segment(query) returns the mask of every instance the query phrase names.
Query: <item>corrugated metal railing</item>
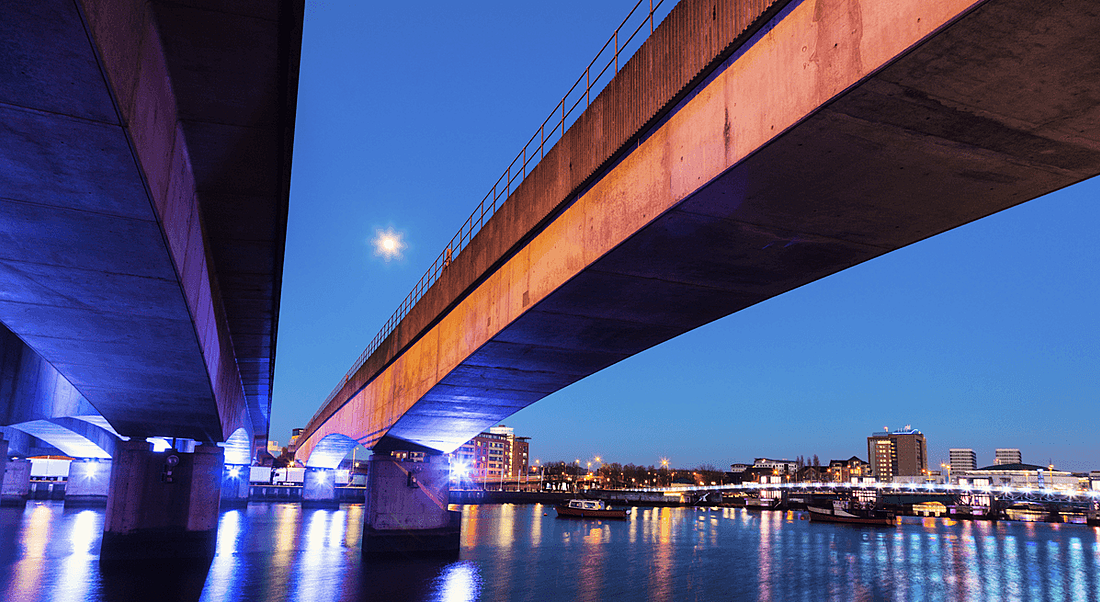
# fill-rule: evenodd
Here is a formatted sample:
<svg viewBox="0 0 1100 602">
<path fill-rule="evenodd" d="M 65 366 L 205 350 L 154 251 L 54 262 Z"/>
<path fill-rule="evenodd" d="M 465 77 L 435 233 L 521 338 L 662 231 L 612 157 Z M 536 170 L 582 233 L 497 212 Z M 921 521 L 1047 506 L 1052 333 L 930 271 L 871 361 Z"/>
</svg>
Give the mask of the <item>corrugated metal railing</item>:
<svg viewBox="0 0 1100 602">
<path fill-rule="evenodd" d="M 392 332 L 412 308 L 439 277 L 442 272 L 468 244 L 474 236 L 544 156 L 546 151 L 562 138 L 570 123 L 591 104 L 592 91 L 597 91 L 619 72 L 620 66 L 655 29 L 654 15 L 667 0 L 639 0 L 630 12 L 559 102 L 498 179 L 459 230 L 391 316 L 320 407 L 327 406 L 353 375 Z M 641 7 L 648 2 L 648 13 Z M 583 109 L 577 111 L 583 101 Z"/>
</svg>

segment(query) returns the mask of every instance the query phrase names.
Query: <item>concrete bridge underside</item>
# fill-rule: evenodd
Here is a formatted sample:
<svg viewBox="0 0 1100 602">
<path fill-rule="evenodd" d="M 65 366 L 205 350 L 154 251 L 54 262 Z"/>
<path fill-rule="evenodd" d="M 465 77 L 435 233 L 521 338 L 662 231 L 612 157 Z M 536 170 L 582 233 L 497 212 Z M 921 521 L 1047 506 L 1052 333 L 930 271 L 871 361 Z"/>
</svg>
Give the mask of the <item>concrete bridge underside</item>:
<svg viewBox="0 0 1100 602">
<path fill-rule="evenodd" d="M 0 24 L 0 277 L 0 320 L 55 369 L 122 434 L 223 441 L 240 428 L 266 439 L 287 205 L 302 14 L 301 2 L 232 3 L 221 7 L 204 1 L 89 0 L 19 0 L 5 3 Z"/>
<path fill-rule="evenodd" d="M 606 131 L 612 115 L 604 103 L 629 103 L 629 83 L 612 83 L 407 317 L 402 325 L 312 420 L 298 452 L 304 458 L 328 435 L 344 434 L 368 446 L 410 443 L 448 453 L 494 422 L 584 377 L 677 335 L 825 276 L 1100 173 L 1100 62 L 1091 42 L 1100 38 L 1100 7 L 1086 0 L 1037 3 L 1017 0 L 807 0 L 770 6 L 750 2 L 772 20 L 730 56 L 707 55 L 691 94 L 670 94 L 668 106 L 642 118 L 648 129 L 624 137 L 622 146 L 605 158 L 587 159 L 582 148 L 600 145 L 601 139 L 574 140 L 577 131 Z M 638 54 L 674 62 L 710 44 L 709 20 L 731 11 L 732 0 L 684 0 Z M 639 76 L 627 65 L 617 78 Z M 661 70 L 647 62 L 651 78 Z M 576 170 L 585 160 L 594 170 Z"/>
</svg>

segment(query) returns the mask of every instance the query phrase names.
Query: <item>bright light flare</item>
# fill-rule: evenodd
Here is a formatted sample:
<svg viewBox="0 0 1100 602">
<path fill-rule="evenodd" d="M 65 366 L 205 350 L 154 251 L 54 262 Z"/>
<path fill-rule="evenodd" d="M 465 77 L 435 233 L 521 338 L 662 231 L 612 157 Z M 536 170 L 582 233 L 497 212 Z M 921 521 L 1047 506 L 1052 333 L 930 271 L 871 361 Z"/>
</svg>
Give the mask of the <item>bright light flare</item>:
<svg viewBox="0 0 1100 602">
<path fill-rule="evenodd" d="M 469 475 L 470 470 L 468 465 L 463 462 L 453 462 L 450 467 L 451 480 L 461 480 L 467 478 Z"/>
<path fill-rule="evenodd" d="M 387 262 L 393 259 L 398 259 L 402 258 L 402 251 L 408 246 L 403 240 L 403 234 L 390 228 L 386 230 L 376 230 L 376 236 L 373 241 L 375 251 L 375 255 L 382 257 Z"/>
</svg>

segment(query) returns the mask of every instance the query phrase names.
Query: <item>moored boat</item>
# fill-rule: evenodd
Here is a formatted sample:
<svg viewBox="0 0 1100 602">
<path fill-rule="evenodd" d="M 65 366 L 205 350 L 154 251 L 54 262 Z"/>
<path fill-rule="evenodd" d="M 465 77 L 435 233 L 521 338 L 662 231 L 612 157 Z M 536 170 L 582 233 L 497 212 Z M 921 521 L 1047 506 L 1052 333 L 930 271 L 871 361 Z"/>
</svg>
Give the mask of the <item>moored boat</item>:
<svg viewBox="0 0 1100 602">
<path fill-rule="evenodd" d="M 613 509 L 609 507 L 601 500 L 592 500 L 574 499 L 569 501 L 564 505 L 556 505 L 557 517 L 624 519 L 628 518 L 629 514 L 629 509 Z"/>
<path fill-rule="evenodd" d="M 807 505 L 810 521 L 833 522 L 855 524 L 892 526 L 896 524 L 896 516 L 891 512 L 861 507 L 858 502 L 848 502 L 844 500 L 834 500 L 831 508 L 811 505 Z"/>
<path fill-rule="evenodd" d="M 754 509 L 758 510 L 771 509 L 776 506 L 777 499 L 775 498 L 745 496 L 745 508 L 750 510 Z"/>
</svg>

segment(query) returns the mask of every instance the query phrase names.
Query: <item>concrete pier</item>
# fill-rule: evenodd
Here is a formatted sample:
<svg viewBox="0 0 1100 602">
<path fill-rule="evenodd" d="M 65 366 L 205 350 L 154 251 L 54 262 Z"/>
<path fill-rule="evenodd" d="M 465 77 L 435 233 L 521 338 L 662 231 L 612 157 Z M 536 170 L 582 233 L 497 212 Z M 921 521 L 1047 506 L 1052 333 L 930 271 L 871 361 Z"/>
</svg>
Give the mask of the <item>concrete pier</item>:
<svg viewBox="0 0 1100 602">
<path fill-rule="evenodd" d="M 30 490 L 30 475 L 31 465 L 29 460 L 22 458 L 17 460 L 10 460 L 5 463 L 3 475 L 3 481 L 0 487 L 0 505 L 9 506 L 17 506 L 25 504 L 29 496 Z"/>
<path fill-rule="evenodd" d="M 120 444 L 111 474 L 100 562 L 111 563 L 121 560 L 163 558 L 211 558 L 215 550 L 220 495 L 224 466 L 222 449 L 212 445 L 198 445 L 191 454 L 172 449 L 162 452 L 153 452 L 147 442 L 129 441 Z"/>
<path fill-rule="evenodd" d="M 403 462 L 387 456 L 370 459 L 367 488 L 367 507 L 362 539 L 362 558 L 379 558 L 425 556 L 458 556 L 461 530 L 461 512 L 448 510 L 450 471 L 446 458 L 442 456 L 428 456 L 426 462 Z"/>
<path fill-rule="evenodd" d="M 221 508 L 247 506 L 250 492 L 249 473 L 250 465 L 225 464 L 223 473 L 221 491 Z"/>
<path fill-rule="evenodd" d="M 339 502 L 336 496 L 335 485 L 335 470 L 326 468 L 307 468 L 304 477 L 301 505 L 305 507 L 338 507 Z"/>
<path fill-rule="evenodd" d="M 3 483 L 5 479 L 4 476 L 6 473 L 6 467 L 8 460 L 8 450 L 9 442 L 4 439 L 2 433 L 0 433 L 0 490 L 2 490 Z"/>
<path fill-rule="evenodd" d="M 70 465 L 65 495 L 65 506 L 98 506 L 107 504 L 111 472 L 113 463 L 109 460 L 87 459 L 74 459 Z"/>
</svg>

